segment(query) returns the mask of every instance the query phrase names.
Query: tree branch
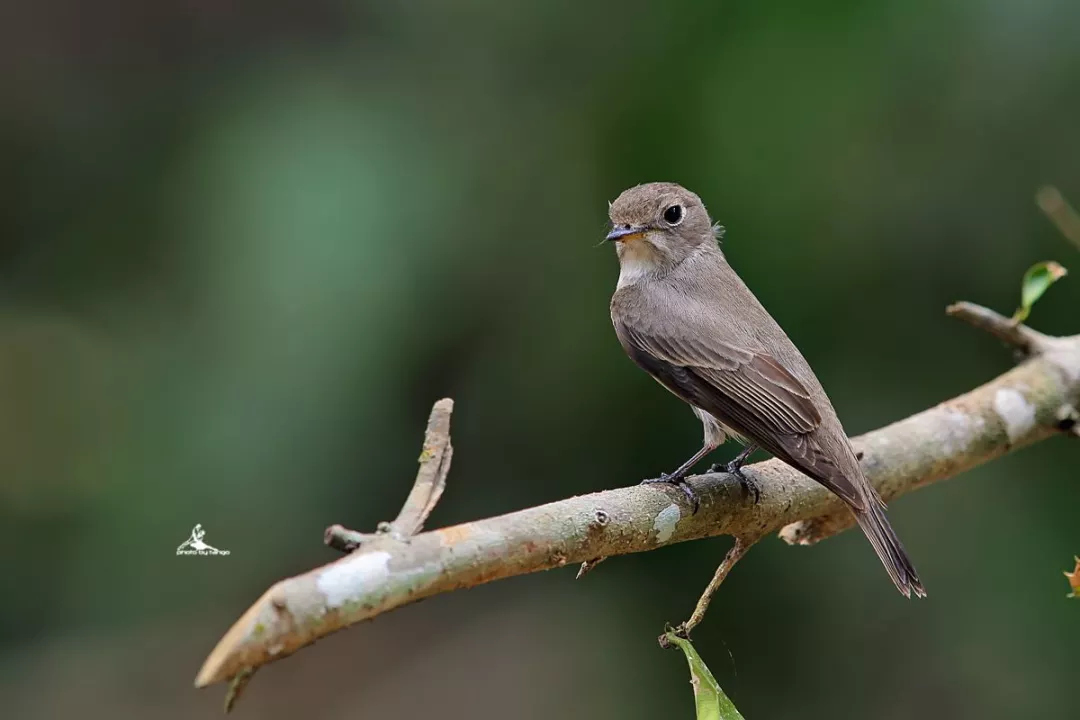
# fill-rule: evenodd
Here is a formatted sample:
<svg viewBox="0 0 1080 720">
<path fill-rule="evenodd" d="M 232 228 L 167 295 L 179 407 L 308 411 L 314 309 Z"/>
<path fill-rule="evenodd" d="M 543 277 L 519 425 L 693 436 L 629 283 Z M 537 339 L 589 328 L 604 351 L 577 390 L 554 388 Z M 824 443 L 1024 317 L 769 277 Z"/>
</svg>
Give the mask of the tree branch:
<svg viewBox="0 0 1080 720">
<path fill-rule="evenodd" d="M 949 306 L 945 311 L 949 316 L 958 318 L 977 328 L 992 334 L 1006 344 L 1015 348 L 1025 355 L 1035 354 L 1045 349 L 1052 338 L 1042 334 L 984 307 L 963 301 Z"/>
<path fill-rule="evenodd" d="M 517 575 L 719 535 L 731 535 L 740 540 L 717 573 L 694 616 L 699 622 L 710 595 L 752 541 L 777 529 L 788 543 L 812 544 L 851 525 L 854 520 L 841 501 L 822 487 L 776 459 L 743 468 L 762 491 L 757 505 L 745 495 L 737 479 L 722 473 L 697 476 L 690 481 L 701 502 L 699 511 L 692 515 L 681 490 L 660 485 L 634 486 L 572 498 L 496 517 L 423 533 L 403 541 L 396 533 L 358 534 L 359 549 L 348 556 L 273 585 L 226 633 L 197 675 L 196 687 L 222 681 L 286 656 L 328 634 L 425 597 Z M 869 479 L 887 501 L 1060 432 L 1062 408 L 1080 406 L 1080 337 L 1052 338 L 1016 327 L 1010 332 L 1036 352 L 1024 363 L 979 388 L 906 419 L 854 439 Z M 981 307 L 965 305 L 967 318 L 983 317 L 976 325 L 996 333 L 1010 321 Z M 415 505 L 429 511 L 441 489 Z"/>
</svg>

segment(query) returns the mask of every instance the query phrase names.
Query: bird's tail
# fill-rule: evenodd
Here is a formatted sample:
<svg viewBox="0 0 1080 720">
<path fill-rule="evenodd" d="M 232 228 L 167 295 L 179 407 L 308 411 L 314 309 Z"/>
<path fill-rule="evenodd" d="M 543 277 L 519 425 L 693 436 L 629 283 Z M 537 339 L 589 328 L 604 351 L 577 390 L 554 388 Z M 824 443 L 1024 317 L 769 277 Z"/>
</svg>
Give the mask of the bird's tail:
<svg viewBox="0 0 1080 720">
<path fill-rule="evenodd" d="M 899 591 L 906 597 L 912 596 L 925 597 L 926 593 L 914 567 L 901 542 L 893 530 L 884 511 L 884 505 L 875 497 L 867 498 L 868 510 L 855 513 L 858 524 L 869 540 Z"/>
</svg>

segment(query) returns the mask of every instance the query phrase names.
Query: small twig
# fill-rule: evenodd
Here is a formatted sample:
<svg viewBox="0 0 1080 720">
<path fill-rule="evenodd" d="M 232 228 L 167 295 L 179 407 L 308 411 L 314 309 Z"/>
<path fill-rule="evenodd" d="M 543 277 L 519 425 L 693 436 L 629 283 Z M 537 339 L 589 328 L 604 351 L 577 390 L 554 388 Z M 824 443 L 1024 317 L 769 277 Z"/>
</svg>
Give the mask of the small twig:
<svg viewBox="0 0 1080 720">
<path fill-rule="evenodd" d="M 453 399 L 445 398 L 435 403 L 430 414 L 425 434 L 423 449 L 419 458 L 420 467 L 410 494 L 397 517 L 390 525 L 390 532 L 405 537 L 410 537 L 421 531 L 424 524 L 444 491 L 452 456 L 452 449 L 450 437 L 450 421 L 453 408 Z"/>
<path fill-rule="evenodd" d="M 1036 193 L 1036 201 L 1040 208 L 1057 227 L 1062 234 L 1080 249 L 1080 217 L 1064 198 L 1055 186 L 1044 186 Z"/>
<path fill-rule="evenodd" d="M 363 544 L 378 536 L 374 534 L 363 533 L 348 529 L 338 523 L 326 528 L 324 532 L 324 544 L 343 553 L 353 552 Z"/>
<path fill-rule="evenodd" d="M 224 703 L 224 713 L 230 713 L 235 706 L 243 692 L 252 678 L 257 668 L 251 667 L 240 671 L 237 675 L 232 678 L 228 687 Z"/>
<path fill-rule="evenodd" d="M 421 531 L 424 524 L 443 493 L 453 454 L 449 430 L 454 401 L 447 397 L 435 403 L 429 416 L 422 451 L 419 458 L 419 469 L 410 493 L 396 519 L 389 523 L 380 523 L 375 534 L 363 533 L 346 528 L 339 524 L 329 526 L 324 533 L 324 544 L 343 553 L 350 553 L 378 537 L 387 536 L 404 541 Z"/>
<path fill-rule="evenodd" d="M 729 550 L 721 564 L 717 568 L 712 579 L 700 597 L 690 618 L 679 626 L 675 631 L 677 635 L 686 638 L 689 634 L 703 619 L 713 596 L 735 565 L 757 541 L 760 537 L 749 537 L 735 536 L 733 545 Z"/>
<path fill-rule="evenodd" d="M 609 559 L 605 556 L 601 556 L 594 559 L 583 561 L 574 579 L 580 579 L 585 575 L 594 569 L 598 565 L 607 559 Z"/>
<path fill-rule="evenodd" d="M 960 319 L 977 328 L 990 333 L 1008 345 L 1019 350 L 1026 356 L 1040 353 L 1050 344 L 1051 338 L 1024 325 L 1016 323 L 992 310 L 973 303 L 962 301 L 948 306 L 946 310 L 947 315 Z"/>
</svg>

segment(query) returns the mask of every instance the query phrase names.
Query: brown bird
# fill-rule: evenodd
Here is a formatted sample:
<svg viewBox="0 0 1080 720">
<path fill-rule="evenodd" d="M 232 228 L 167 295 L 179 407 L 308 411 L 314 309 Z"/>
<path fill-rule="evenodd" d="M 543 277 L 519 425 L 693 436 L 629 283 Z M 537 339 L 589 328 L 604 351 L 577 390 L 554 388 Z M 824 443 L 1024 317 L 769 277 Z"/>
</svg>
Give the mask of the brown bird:
<svg viewBox="0 0 1080 720">
<path fill-rule="evenodd" d="M 885 516 L 885 505 L 865 476 L 830 400 L 804 357 L 726 261 L 718 243 L 724 229 L 713 225 L 699 196 L 674 183 L 652 183 L 625 190 L 609 208 L 612 229 L 606 240 L 616 242 L 620 271 L 617 288 L 611 300 L 611 316 L 619 340 L 632 360 L 691 407 L 704 426 L 704 446 L 672 473 L 647 481 L 676 483 L 696 502 L 684 479 L 692 467 L 731 436 L 747 447 L 724 467 L 757 496 L 757 490 L 739 469 L 758 446 L 825 486 L 848 505 L 901 594 L 926 596 L 912 563 Z"/>
</svg>

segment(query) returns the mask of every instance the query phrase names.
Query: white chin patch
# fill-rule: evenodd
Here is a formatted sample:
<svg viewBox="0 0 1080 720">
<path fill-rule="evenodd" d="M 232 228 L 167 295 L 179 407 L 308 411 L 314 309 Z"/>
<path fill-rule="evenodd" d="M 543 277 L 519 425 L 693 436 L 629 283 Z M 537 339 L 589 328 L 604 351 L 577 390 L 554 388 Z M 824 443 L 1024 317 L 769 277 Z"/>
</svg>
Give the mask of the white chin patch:
<svg viewBox="0 0 1080 720">
<path fill-rule="evenodd" d="M 617 288 L 622 288 L 632 284 L 655 273 L 657 267 L 654 252 L 647 242 L 639 238 L 623 245 L 619 253 L 620 271 Z"/>
</svg>

